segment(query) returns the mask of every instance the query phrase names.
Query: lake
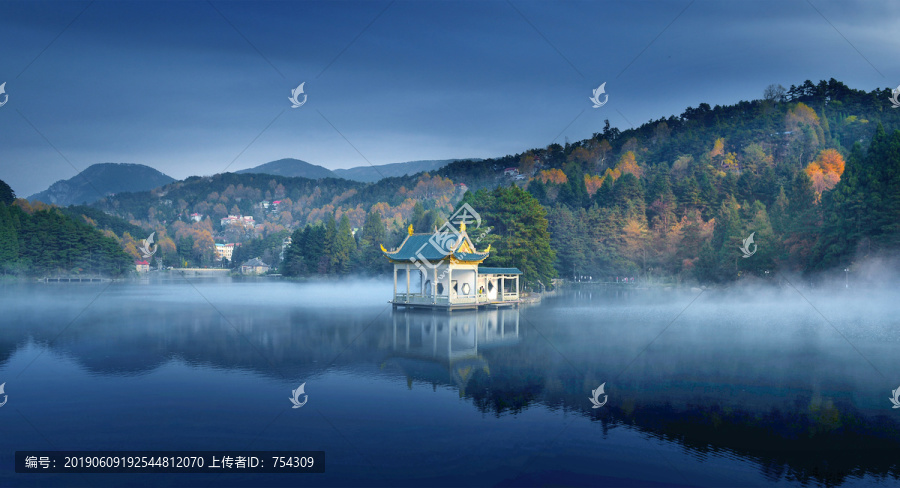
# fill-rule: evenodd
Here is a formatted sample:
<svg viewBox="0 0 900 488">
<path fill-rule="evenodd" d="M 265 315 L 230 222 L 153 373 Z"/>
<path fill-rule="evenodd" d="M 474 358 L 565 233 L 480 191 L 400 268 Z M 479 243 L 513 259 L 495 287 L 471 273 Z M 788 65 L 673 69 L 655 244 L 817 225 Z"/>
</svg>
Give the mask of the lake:
<svg viewBox="0 0 900 488">
<path fill-rule="evenodd" d="M 725 290 L 642 290 L 588 285 L 567 289 L 539 304 L 510 309 L 442 313 L 393 311 L 388 303 L 392 285 L 388 280 L 304 283 L 260 279 L 182 278 L 175 276 L 130 282 L 75 285 L 0 284 L 0 379 L 9 401 L 0 409 L 0 486 L 762 486 L 896 486 L 900 477 L 900 409 L 892 409 L 892 390 L 900 387 L 900 293 L 895 289 L 796 288 L 786 285 L 736 287 Z M 13 455 L 16 450 L 191 450 L 326 451 L 325 474 L 14 474 Z M 292 409 L 291 392 L 305 382 L 306 405 Z M 591 393 L 602 385 L 597 409 Z"/>
</svg>

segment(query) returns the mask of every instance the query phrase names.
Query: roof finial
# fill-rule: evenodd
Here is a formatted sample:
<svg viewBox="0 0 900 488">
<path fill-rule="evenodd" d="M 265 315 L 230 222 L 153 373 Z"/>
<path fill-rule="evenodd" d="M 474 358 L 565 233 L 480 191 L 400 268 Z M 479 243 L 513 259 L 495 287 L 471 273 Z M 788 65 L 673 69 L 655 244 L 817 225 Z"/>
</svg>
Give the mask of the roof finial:
<svg viewBox="0 0 900 488">
<path fill-rule="evenodd" d="M 466 232 L 466 225 L 464 221 L 460 223 L 460 232 Z"/>
<path fill-rule="evenodd" d="M 408 235 L 413 235 L 413 226 L 411 223 L 408 228 Z"/>
</svg>

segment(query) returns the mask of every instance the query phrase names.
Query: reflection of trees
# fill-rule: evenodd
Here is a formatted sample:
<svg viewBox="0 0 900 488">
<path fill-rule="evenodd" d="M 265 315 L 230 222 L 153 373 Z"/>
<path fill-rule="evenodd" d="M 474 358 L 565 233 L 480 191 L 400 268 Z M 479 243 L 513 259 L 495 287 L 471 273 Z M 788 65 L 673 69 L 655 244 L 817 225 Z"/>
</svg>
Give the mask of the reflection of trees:
<svg viewBox="0 0 900 488">
<path fill-rule="evenodd" d="M 622 425 L 683 446 L 699 457 L 727 451 L 755 461 L 768 479 L 819 483 L 834 487 L 856 476 L 868 475 L 892 479 L 900 478 L 900 466 L 895 455 L 900 447 L 900 431 L 896 422 L 888 417 L 866 415 L 854 406 L 849 396 L 838 387 L 831 393 L 811 394 L 771 391 L 743 396 L 724 389 L 708 389 L 698 396 L 692 383 L 656 385 L 654 390 L 645 382 L 627 384 L 618 382 L 609 403 L 601 409 L 592 409 L 583 386 L 586 378 L 579 377 L 568 364 L 561 364 L 546 350 L 550 347 L 544 338 L 525 327 L 522 332 L 522 344 L 484 355 L 491 365 L 491 375 L 478 374 L 470 381 L 466 395 L 481 412 L 499 416 L 504 413 L 516 414 L 534 402 L 579 413 L 606 426 Z M 550 337 L 557 346 L 560 339 Z"/>
<path fill-rule="evenodd" d="M 378 311 L 370 314 L 347 310 L 268 308 L 264 306 L 244 307 L 214 302 L 215 308 L 205 303 L 175 303 L 163 304 L 130 299 L 107 301 L 102 297 L 67 327 L 91 298 L 76 294 L 70 307 L 36 305 L 28 310 L 16 307 L 10 313 L 10 322 L 19 326 L 0 328 L 0 351 L 11 349 L 10 353 L 2 356 L 4 360 L 23 344 L 32 341 L 41 346 L 50 346 L 55 353 L 67 355 L 91 371 L 110 374 L 139 374 L 150 371 L 174 358 L 198 365 L 252 370 L 267 375 L 293 375 L 308 370 L 320 370 L 336 359 L 335 364 L 366 362 L 375 363 L 385 354 L 381 350 L 388 346 L 384 336 L 386 316 L 374 320 Z M 61 288 L 63 295 L 70 292 Z M 72 297 L 62 297 L 63 302 Z"/>
<path fill-rule="evenodd" d="M 377 314 L 381 309 L 288 308 L 232 304 L 210 297 L 217 309 L 203 303 L 100 298 L 61 335 L 57 336 L 90 300 L 84 292 L 61 286 L 53 304 L 32 300 L 27 307 L 9 307 L 3 319 L 14 326 L 0 327 L 0 365 L 27 342 L 45 345 L 99 374 L 146 373 L 175 357 L 197 365 L 254 371 L 268 376 L 287 375 L 304 377 L 333 367 L 401 374 L 409 380 L 455 388 L 485 415 L 518 414 L 534 403 L 578 413 L 607 427 L 626 426 L 682 446 L 698 457 L 729 451 L 757 463 L 767 479 L 839 485 L 855 475 L 900 479 L 896 455 L 900 446 L 900 430 L 894 417 L 868 415 L 854 406 L 854 389 L 868 392 L 846 372 L 817 376 L 813 367 L 824 359 L 814 345 L 806 345 L 801 358 L 778 357 L 765 349 L 735 344 L 720 357 L 717 352 L 664 347 L 653 351 L 653 360 L 635 363 L 624 379 L 606 384 L 611 400 L 601 409 L 592 409 L 586 397 L 612 371 L 619 371 L 645 343 L 646 335 L 626 333 L 638 325 L 615 318 L 619 336 L 599 343 L 584 340 L 581 323 L 565 324 L 544 306 L 525 311 L 517 331 L 518 310 L 502 310 L 441 314 L 406 312 Z M 780 383 L 800 386 L 783 390 L 762 386 L 745 391 L 732 383 L 757 384 L 784 369 Z M 680 371 L 710 381 L 702 388 L 691 378 L 678 383 Z M 806 390 L 810 384 L 818 385 L 815 395 Z M 653 368 L 674 363 L 678 368 Z M 891 414 L 885 391 L 884 408 Z"/>
</svg>

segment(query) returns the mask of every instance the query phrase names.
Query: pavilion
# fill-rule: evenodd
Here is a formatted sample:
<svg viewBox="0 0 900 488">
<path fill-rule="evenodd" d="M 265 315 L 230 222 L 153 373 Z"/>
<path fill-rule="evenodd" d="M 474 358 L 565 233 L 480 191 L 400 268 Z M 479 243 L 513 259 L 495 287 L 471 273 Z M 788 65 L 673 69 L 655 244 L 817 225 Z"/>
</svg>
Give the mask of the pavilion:
<svg viewBox="0 0 900 488">
<path fill-rule="evenodd" d="M 466 232 L 466 225 L 462 222 L 458 233 L 449 225 L 433 233 L 414 233 L 410 224 L 407 236 L 397 249 L 389 251 L 382 245 L 382 251 L 394 266 L 393 275 L 394 290 L 393 307 L 415 307 L 444 309 L 448 310 L 485 307 L 513 306 L 520 303 L 519 288 L 519 276 L 523 273 L 516 268 L 492 268 L 479 266 L 490 254 L 490 245 L 483 251 L 478 251 Z M 398 288 L 398 274 L 402 284 Z"/>
</svg>

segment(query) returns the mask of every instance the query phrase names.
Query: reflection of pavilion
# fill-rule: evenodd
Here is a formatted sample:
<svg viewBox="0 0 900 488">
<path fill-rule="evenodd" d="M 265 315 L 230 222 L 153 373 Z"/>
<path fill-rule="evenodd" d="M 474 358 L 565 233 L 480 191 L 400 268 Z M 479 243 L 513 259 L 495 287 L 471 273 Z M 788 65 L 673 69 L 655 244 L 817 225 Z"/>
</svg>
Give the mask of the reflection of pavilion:
<svg viewBox="0 0 900 488">
<path fill-rule="evenodd" d="M 462 396 L 473 374 L 479 371 L 490 375 L 488 361 L 479 354 L 483 350 L 515 344 L 519 339 L 519 311 L 515 309 L 495 309 L 491 310 L 479 310 L 450 314 L 411 311 L 393 314 L 392 354 L 384 363 L 396 366 L 412 379 L 457 386 Z"/>
</svg>

